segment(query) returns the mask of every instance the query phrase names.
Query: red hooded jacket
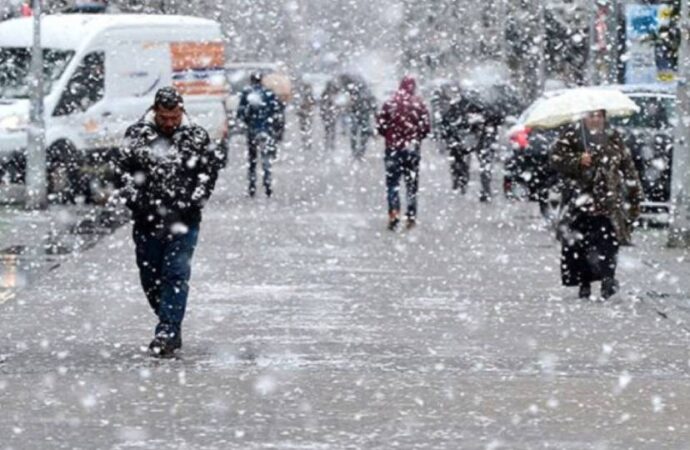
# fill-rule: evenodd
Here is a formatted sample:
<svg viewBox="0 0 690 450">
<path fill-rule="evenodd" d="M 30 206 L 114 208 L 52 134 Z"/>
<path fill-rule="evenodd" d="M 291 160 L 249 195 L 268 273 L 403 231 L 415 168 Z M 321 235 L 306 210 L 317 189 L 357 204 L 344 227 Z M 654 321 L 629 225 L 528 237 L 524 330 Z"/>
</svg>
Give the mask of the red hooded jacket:
<svg viewBox="0 0 690 450">
<path fill-rule="evenodd" d="M 419 143 L 430 133 L 430 115 L 421 98 L 415 95 L 416 85 L 414 78 L 407 76 L 401 81 L 398 91 L 383 106 L 376 118 L 378 134 L 384 136 L 387 149 L 404 149 L 415 143 Z"/>
</svg>

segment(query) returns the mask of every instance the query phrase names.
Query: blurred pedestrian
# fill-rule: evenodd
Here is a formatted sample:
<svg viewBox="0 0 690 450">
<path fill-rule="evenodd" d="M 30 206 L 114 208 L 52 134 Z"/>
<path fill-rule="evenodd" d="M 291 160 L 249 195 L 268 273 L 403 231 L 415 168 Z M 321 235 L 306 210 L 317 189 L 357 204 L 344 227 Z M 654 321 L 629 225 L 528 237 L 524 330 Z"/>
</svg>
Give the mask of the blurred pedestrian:
<svg viewBox="0 0 690 450">
<path fill-rule="evenodd" d="M 202 210 L 213 190 L 223 160 L 212 147 L 207 132 L 199 126 L 190 123 L 185 114 L 182 96 L 171 86 L 157 91 L 153 105 L 141 120 L 127 129 L 117 169 L 120 179 L 120 196 L 132 212 L 134 221 L 133 234 L 141 283 L 150 305 L 159 320 L 149 348 L 155 356 L 170 356 L 182 346 L 181 328 L 186 309 L 191 271 L 191 261 L 198 237 Z"/>
<path fill-rule="evenodd" d="M 336 126 L 338 107 L 336 103 L 340 92 L 339 88 L 335 80 L 329 80 L 326 85 L 319 102 L 321 119 L 324 127 L 325 143 L 324 141 L 325 151 L 334 151 L 335 147 Z"/>
<path fill-rule="evenodd" d="M 368 139 L 373 136 L 372 119 L 376 111 L 376 102 L 374 97 L 364 80 L 358 77 L 351 76 L 343 79 L 344 89 L 348 96 L 347 112 L 349 120 L 350 136 L 350 143 L 352 155 L 355 159 L 362 159 L 366 151 Z"/>
<path fill-rule="evenodd" d="M 481 115 L 481 111 L 474 101 L 470 98 L 464 90 L 456 89 L 453 96 L 448 99 L 447 107 L 441 111 L 440 129 L 440 135 L 444 142 L 449 155 L 452 189 L 465 194 L 469 180 L 469 166 L 471 153 L 478 149 L 480 141 L 479 131 L 476 124 L 470 121 L 476 120 L 476 116 Z"/>
<path fill-rule="evenodd" d="M 263 184 L 267 198 L 272 195 L 272 176 L 271 169 L 272 159 L 275 154 L 276 140 L 282 138 L 282 131 L 284 127 L 284 107 L 274 93 L 261 84 L 262 75 L 259 71 L 250 75 L 250 85 L 243 90 L 238 107 L 237 118 L 246 125 L 248 149 L 248 193 L 250 197 L 254 197 L 256 193 L 256 185 L 257 177 L 256 172 L 257 164 L 260 157 L 263 171 Z"/>
<path fill-rule="evenodd" d="M 299 87 L 297 102 L 297 113 L 301 138 L 304 149 L 310 151 L 313 143 L 313 123 L 316 104 L 316 100 L 314 96 L 312 85 L 304 81 Z"/>
<path fill-rule="evenodd" d="M 619 246 L 622 242 L 630 239 L 628 223 L 634 222 L 639 215 L 642 192 L 639 176 L 630 153 L 619 133 L 608 126 L 605 111 L 597 111 L 588 114 L 582 122 L 565 130 L 554 146 L 550 159 L 553 168 L 564 177 L 563 208 L 562 218 L 558 226 L 558 235 L 562 244 L 561 267 L 562 282 L 566 286 L 579 286 L 579 297 L 587 298 L 591 297 L 591 283 L 601 280 L 601 295 L 605 300 L 615 294 L 619 286 L 615 276 Z"/>
<path fill-rule="evenodd" d="M 416 95 L 416 83 L 413 77 L 407 76 L 402 79 L 398 91 L 385 103 L 376 118 L 378 131 L 385 139 L 385 163 L 389 221 L 387 226 L 391 230 L 396 230 L 400 220 L 400 202 L 399 193 L 401 176 L 405 181 L 407 198 L 406 225 L 408 229 L 415 226 L 417 219 L 417 196 L 419 181 L 419 169 L 421 158 L 421 142 L 430 133 L 430 118 L 428 110 L 420 97 Z"/>
</svg>

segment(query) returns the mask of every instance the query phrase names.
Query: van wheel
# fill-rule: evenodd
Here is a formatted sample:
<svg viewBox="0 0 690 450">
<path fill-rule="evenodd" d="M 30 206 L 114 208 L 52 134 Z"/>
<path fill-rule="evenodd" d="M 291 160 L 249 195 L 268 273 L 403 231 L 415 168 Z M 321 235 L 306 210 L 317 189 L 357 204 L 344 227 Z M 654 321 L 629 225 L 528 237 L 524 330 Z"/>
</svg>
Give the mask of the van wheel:
<svg viewBox="0 0 690 450">
<path fill-rule="evenodd" d="M 81 165 L 76 148 L 70 143 L 65 141 L 59 141 L 49 146 L 46 152 L 47 174 L 47 189 L 49 201 L 53 203 L 74 203 L 81 191 Z"/>
</svg>

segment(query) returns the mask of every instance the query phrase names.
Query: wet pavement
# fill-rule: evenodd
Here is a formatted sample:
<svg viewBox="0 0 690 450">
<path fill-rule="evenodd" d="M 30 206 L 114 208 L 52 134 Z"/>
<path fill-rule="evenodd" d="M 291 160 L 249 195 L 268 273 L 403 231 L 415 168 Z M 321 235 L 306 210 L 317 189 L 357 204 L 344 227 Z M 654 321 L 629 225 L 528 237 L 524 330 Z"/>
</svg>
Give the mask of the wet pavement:
<svg viewBox="0 0 690 450">
<path fill-rule="evenodd" d="M 101 238 L 111 233 L 124 223 L 123 217 L 104 207 L 93 205 L 52 205 L 45 211 L 26 211 L 17 206 L 0 206 L 0 304 L 14 298 L 19 290 L 26 287 L 43 275 L 58 268 L 70 255 L 88 250 L 98 243 Z"/>
<path fill-rule="evenodd" d="M 102 239 L 94 248 L 74 253 L 0 307 L 0 448 L 202 448 L 217 449 L 356 448 L 481 449 L 689 448 L 690 371 L 688 353 L 690 258 L 686 251 L 664 249 L 665 230 L 647 230 L 636 234 L 636 246 L 622 249 L 620 267 L 622 293 L 608 302 L 578 300 L 575 291 L 559 287 L 558 246 L 540 219 L 535 204 L 507 203 L 499 196 L 493 204 L 479 204 L 474 183 L 467 197 L 450 194 L 447 162 L 429 146 L 422 160 L 419 227 L 411 231 L 387 232 L 380 140 L 361 163 L 352 163 L 343 142 L 334 152 L 301 152 L 295 144 L 284 149 L 276 166 L 274 199 L 245 197 L 244 151 L 236 143 L 203 222 L 193 268 L 192 288 L 179 359 L 153 361 L 143 351 L 156 323 L 139 288 L 129 225 Z"/>
</svg>

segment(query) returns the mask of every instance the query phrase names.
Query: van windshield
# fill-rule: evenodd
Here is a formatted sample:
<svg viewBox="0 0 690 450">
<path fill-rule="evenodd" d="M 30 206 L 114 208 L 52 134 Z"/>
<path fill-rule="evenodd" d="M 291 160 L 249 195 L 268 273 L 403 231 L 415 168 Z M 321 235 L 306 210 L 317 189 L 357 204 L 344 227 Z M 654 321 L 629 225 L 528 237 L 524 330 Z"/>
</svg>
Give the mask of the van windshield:
<svg viewBox="0 0 690 450">
<path fill-rule="evenodd" d="M 7 48 L 0 48 L 0 98 L 10 99 L 29 98 L 31 90 L 29 80 L 31 61 L 31 49 L 25 48 Z M 43 68 L 46 94 L 50 93 L 53 83 L 60 77 L 73 56 L 75 51 L 43 49 Z"/>
</svg>

